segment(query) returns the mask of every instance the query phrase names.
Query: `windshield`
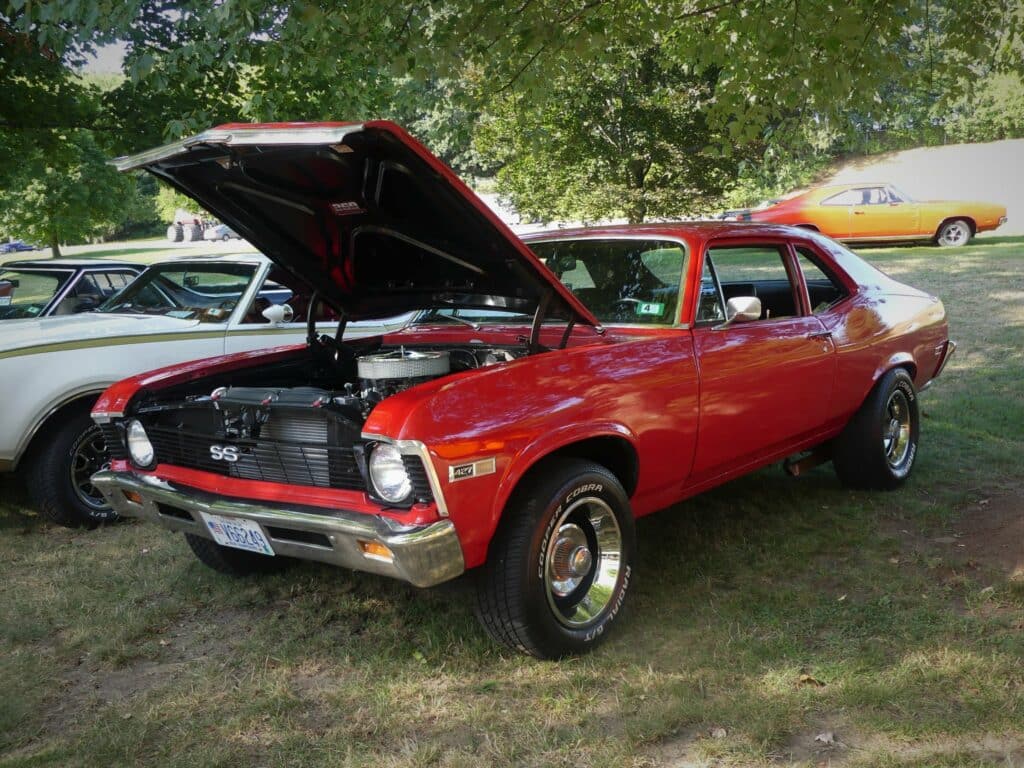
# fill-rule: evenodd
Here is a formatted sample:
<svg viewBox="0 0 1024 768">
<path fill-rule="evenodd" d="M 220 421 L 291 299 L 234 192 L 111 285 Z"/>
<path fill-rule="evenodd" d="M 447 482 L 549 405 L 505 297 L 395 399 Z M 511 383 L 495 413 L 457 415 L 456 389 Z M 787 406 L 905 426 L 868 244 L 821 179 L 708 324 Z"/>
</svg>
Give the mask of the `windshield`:
<svg viewBox="0 0 1024 768">
<path fill-rule="evenodd" d="M 20 319 L 37 317 L 41 315 L 56 294 L 64 287 L 74 274 L 73 270 L 38 270 L 0 269 L 0 319 Z"/>
<path fill-rule="evenodd" d="M 217 263 L 216 264 L 165 264 L 151 267 L 125 289 L 111 298 L 99 308 L 98 312 L 158 315 L 208 323 L 223 323 L 227 321 L 252 280 L 256 270 L 254 265 Z"/>
<path fill-rule="evenodd" d="M 574 294 L 604 323 L 635 324 L 672 324 L 676 322 L 680 298 L 679 294 L 686 253 L 684 246 L 674 241 L 641 238 L 619 239 L 587 239 L 563 240 L 530 243 L 530 247 Z"/>
</svg>

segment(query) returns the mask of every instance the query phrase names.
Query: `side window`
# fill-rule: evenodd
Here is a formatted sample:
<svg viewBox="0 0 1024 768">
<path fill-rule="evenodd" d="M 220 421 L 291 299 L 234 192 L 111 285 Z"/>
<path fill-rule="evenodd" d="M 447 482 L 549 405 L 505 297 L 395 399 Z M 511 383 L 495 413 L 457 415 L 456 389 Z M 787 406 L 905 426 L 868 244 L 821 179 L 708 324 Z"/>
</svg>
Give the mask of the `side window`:
<svg viewBox="0 0 1024 768">
<path fill-rule="evenodd" d="M 708 250 L 706 259 L 718 280 L 724 302 L 736 297 L 758 297 L 762 306 L 761 320 L 791 317 L 799 314 L 795 288 L 786 269 L 784 247 L 775 245 L 737 247 L 713 247 Z"/>
<path fill-rule="evenodd" d="M 819 314 L 827 310 L 848 295 L 848 291 L 841 282 L 820 265 L 818 258 L 808 247 L 796 245 L 795 249 L 798 257 L 797 261 L 802 271 L 807 288 L 811 307 L 814 314 Z"/>
<path fill-rule="evenodd" d="M 820 205 L 831 206 L 848 206 L 860 204 L 862 197 L 862 190 L 856 189 L 850 189 L 837 194 L 822 201 Z"/>
<path fill-rule="evenodd" d="M 301 285 L 290 275 L 282 270 L 274 268 L 270 272 L 251 304 L 242 320 L 242 324 L 258 324 L 269 325 L 270 321 L 263 316 L 263 311 L 272 305 L 287 304 L 293 309 L 292 323 L 306 323 L 311 294 L 305 286 Z M 335 322 L 339 319 L 334 311 L 322 302 L 318 302 L 316 310 L 316 322 Z"/>
<path fill-rule="evenodd" d="M 125 271 L 113 271 L 113 272 L 94 273 L 98 285 L 107 297 L 126 287 L 136 276 L 134 273 Z"/>
</svg>

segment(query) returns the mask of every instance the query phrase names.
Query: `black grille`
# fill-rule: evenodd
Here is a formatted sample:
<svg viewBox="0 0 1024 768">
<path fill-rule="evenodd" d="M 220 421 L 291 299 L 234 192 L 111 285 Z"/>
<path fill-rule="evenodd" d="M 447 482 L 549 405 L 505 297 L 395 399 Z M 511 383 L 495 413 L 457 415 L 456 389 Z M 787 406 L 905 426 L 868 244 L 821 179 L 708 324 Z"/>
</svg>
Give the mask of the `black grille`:
<svg viewBox="0 0 1024 768">
<path fill-rule="evenodd" d="M 410 479 L 413 490 L 413 497 L 417 500 L 430 502 L 433 498 L 426 470 L 421 459 L 417 456 L 403 455 L 403 462 Z"/>
<path fill-rule="evenodd" d="M 231 477 L 296 485 L 368 491 L 352 447 L 340 447 L 266 438 L 237 440 L 172 427 L 152 425 L 145 429 L 154 449 L 157 462 L 215 473 Z M 414 500 L 430 502 L 433 498 L 426 471 L 419 457 L 406 455 L 403 459 L 412 483 Z M 236 449 L 237 461 L 214 459 L 215 452 L 223 456 L 225 448 Z M 220 450 L 210 451 L 215 446 Z"/>
<path fill-rule="evenodd" d="M 123 460 L 128 458 L 128 453 L 120 430 L 116 424 L 113 423 L 99 424 L 106 448 L 111 458 L 115 460 Z"/>
<path fill-rule="evenodd" d="M 154 447 L 157 462 L 192 468 L 238 478 L 308 486 L 362 490 L 366 488 L 351 447 L 310 446 L 294 442 L 268 439 L 250 440 L 234 440 L 167 427 L 147 427 L 147 433 Z M 215 453 L 225 456 L 224 448 L 235 448 L 236 461 L 214 458 Z M 210 451 L 215 446 L 221 450 Z"/>
</svg>

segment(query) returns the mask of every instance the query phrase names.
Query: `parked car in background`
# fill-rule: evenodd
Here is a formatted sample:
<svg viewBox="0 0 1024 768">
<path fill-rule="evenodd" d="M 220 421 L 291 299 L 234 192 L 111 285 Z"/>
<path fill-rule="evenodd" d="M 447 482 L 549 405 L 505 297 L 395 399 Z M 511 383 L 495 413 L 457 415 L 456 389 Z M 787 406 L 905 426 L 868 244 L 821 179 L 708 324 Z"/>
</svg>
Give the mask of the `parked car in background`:
<svg viewBox="0 0 1024 768">
<path fill-rule="evenodd" d="M 260 255 L 191 258 L 152 265 L 129 286 L 86 315 L 0 322 L 0 471 L 24 471 L 30 493 L 40 512 L 52 521 L 69 526 L 93 526 L 116 516 L 90 481 L 91 475 L 110 463 L 103 431 L 90 420 L 89 412 L 98 395 L 112 382 L 155 367 L 233 352 L 246 352 L 304 340 L 312 295 L 301 283 Z M 403 320 L 348 324 L 345 334 L 355 337 L 399 326 Z M 321 332 L 335 333 L 338 316 L 324 304 L 314 303 L 313 315 Z"/>
<path fill-rule="evenodd" d="M 32 319 L 80 313 L 94 310 L 107 299 L 131 283 L 145 267 L 134 263 L 94 260 L 50 259 L 52 260 L 10 261 L 0 265 L 0 320 Z"/>
<path fill-rule="evenodd" d="M 991 203 L 964 201 L 916 201 L 890 184 L 875 182 L 824 186 L 792 194 L 769 206 L 729 212 L 731 220 L 787 224 L 815 230 L 841 241 L 853 242 L 929 241 L 944 247 L 965 246 L 977 233 L 996 229 L 1008 220 L 1005 206 Z"/>
<path fill-rule="evenodd" d="M 13 240 L 5 243 L 0 243 L 0 254 L 16 252 L 24 252 L 38 250 L 39 246 L 26 243 L 20 240 Z"/>
<path fill-rule="evenodd" d="M 210 241 L 227 241 L 231 239 L 241 239 L 241 236 L 225 224 L 217 224 L 207 228 L 204 233 L 204 239 Z"/>
<path fill-rule="evenodd" d="M 633 520 L 787 456 L 794 474 L 830 458 L 845 485 L 889 489 L 906 480 L 916 461 L 920 424 L 917 392 L 938 376 L 953 350 L 941 301 L 884 275 L 827 237 L 789 226 L 681 223 L 546 233 L 521 241 L 442 163 L 394 123 L 233 125 L 119 163 L 120 168 L 154 171 L 224 219 L 348 318 L 373 320 L 416 308 L 418 320 L 398 332 L 352 342 L 320 337 L 273 353 L 230 355 L 134 376 L 107 389 L 92 411 L 115 460 L 92 481 L 117 511 L 182 533 L 196 557 L 215 570 L 235 575 L 276 569 L 292 558 L 320 561 L 430 586 L 477 568 L 478 615 L 493 639 L 542 658 L 586 651 L 605 638 L 621 613 L 635 569 Z"/>
</svg>

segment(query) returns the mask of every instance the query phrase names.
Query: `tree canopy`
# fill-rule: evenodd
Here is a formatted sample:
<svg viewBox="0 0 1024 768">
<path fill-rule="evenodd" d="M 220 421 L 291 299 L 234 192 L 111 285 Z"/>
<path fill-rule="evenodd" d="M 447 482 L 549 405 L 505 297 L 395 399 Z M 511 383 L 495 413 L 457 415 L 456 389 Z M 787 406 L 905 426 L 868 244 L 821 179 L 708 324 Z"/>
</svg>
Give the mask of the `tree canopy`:
<svg viewBox="0 0 1024 768">
<path fill-rule="evenodd" d="M 489 173 L 503 165 L 498 187 L 533 215 L 546 218 L 572 210 L 600 216 L 616 207 L 628 216 L 679 215 L 720 195 L 736 179 L 757 175 L 758 158 L 780 166 L 778 149 L 799 146 L 807 158 L 842 145 L 852 135 L 924 135 L 956 124 L 959 137 L 984 128 L 967 119 L 977 102 L 1012 111 L 1014 102 L 973 89 L 978 82 L 1006 82 L 1024 70 L 1024 10 L 1017 0 L 678 0 L 431 0 L 409 3 L 236 0 L 214 4 L 203 0 L 4 0 L 0 6 L 0 31 L 37 53 L 14 70 L 0 56 L 0 98 L 9 98 L 0 121 L 0 153 L 24 139 L 27 124 L 78 127 L 88 119 L 110 151 L 132 151 L 227 120 L 354 119 L 389 117 L 405 123 L 462 173 Z M 68 98 L 68 69 L 77 66 L 96 45 L 117 40 L 127 43 L 126 82 L 100 97 L 95 113 L 74 99 L 68 109 L 52 108 Z M 1004 133 L 1021 129 L 998 114 L 985 121 Z M 654 80 L 646 79 L 642 62 L 653 51 Z M 16 123 L 9 117 L 23 100 L 30 107 Z M 618 135 L 609 142 L 597 126 Z"/>
</svg>

